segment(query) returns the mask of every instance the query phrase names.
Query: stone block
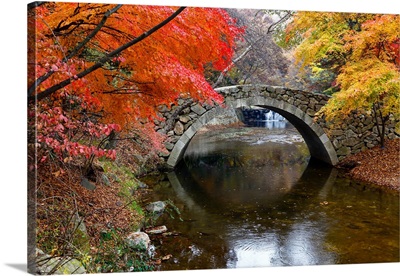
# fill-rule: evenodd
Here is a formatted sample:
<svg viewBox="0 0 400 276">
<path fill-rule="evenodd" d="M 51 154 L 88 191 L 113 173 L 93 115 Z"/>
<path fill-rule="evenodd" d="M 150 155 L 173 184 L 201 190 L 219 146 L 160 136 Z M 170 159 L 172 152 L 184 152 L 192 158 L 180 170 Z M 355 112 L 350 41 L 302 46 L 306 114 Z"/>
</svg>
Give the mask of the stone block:
<svg viewBox="0 0 400 276">
<path fill-rule="evenodd" d="M 326 134 L 324 134 L 319 137 L 319 138 L 323 144 L 327 143 L 329 140 L 329 139 Z"/>
<path fill-rule="evenodd" d="M 184 126 L 179 120 L 175 125 L 174 129 L 174 133 L 177 135 L 182 135 L 184 132 Z"/>
<path fill-rule="evenodd" d="M 275 93 L 280 94 L 285 94 L 285 89 L 282 87 L 278 87 L 275 89 Z"/>
<path fill-rule="evenodd" d="M 300 105 L 299 108 L 304 112 L 306 112 L 307 108 L 307 106 L 305 105 Z"/>
<path fill-rule="evenodd" d="M 193 124 L 193 121 L 190 121 L 184 125 L 185 131 Z"/>
<path fill-rule="evenodd" d="M 185 115 L 181 115 L 180 117 L 179 115 L 179 121 L 183 123 L 184 124 L 185 124 L 191 120 L 190 116 Z"/>
<path fill-rule="evenodd" d="M 285 105 L 286 103 L 284 101 L 278 100 L 275 102 L 278 104 L 274 105 L 274 106 L 280 109 L 286 110 L 285 109 Z"/>
<path fill-rule="evenodd" d="M 344 134 L 344 131 L 340 129 L 332 129 L 334 130 L 330 130 L 330 134 L 333 136 L 340 136 Z"/>
<path fill-rule="evenodd" d="M 165 142 L 164 145 L 167 150 L 171 151 L 173 149 L 174 145 L 174 144 L 169 142 Z"/>
<path fill-rule="evenodd" d="M 374 144 L 369 142 L 369 143 L 366 144 L 367 148 L 372 148 L 376 145 Z"/>
<path fill-rule="evenodd" d="M 242 91 L 247 93 L 252 91 L 252 86 L 250 85 L 246 85 L 242 87 Z"/>
<path fill-rule="evenodd" d="M 342 145 L 347 146 L 353 147 L 354 146 L 358 143 L 359 143 L 359 140 L 353 137 L 345 139 L 342 141 Z"/>
<path fill-rule="evenodd" d="M 134 232 L 130 234 L 125 238 L 125 242 L 128 247 L 133 249 L 136 250 L 141 250 L 145 251 L 148 250 L 150 243 L 150 239 L 149 237 L 146 233 L 142 232 Z"/>
<path fill-rule="evenodd" d="M 312 125 L 318 126 L 313 129 L 316 130 L 318 128 L 320 128 L 319 125 L 317 125 L 311 117 L 304 113 L 303 120 L 305 123 L 311 127 L 314 126 Z M 320 133 L 323 134 L 323 133 L 324 132 Z"/>
<path fill-rule="evenodd" d="M 354 146 L 353 145 L 353 150 L 362 149 L 364 146 L 364 142 L 361 142 L 359 143 Z"/>
<path fill-rule="evenodd" d="M 197 114 L 200 115 L 204 114 L 206 112 L 206 108 L 205 110 L 200 104 L 195 104 L 195 105 L 191 107 L 191 110 Z"/>
<path fill-rule="evenodd" d="M 172 130 L 168 132 L 167 135 L 168 137 L 172 137 L 174 135 L 174 131 Z"/>
<path fill-rule="evenodd" d="M 352 148 L 343 146 L 337 150 L 337 155 L 342 156 L 346 156 L 350 154 L 351 153 L 351 149 Z"/>
<path fill-rule="evenodd" d="M 190 128 L 194 128 L 192 129 L 196 131 L 196 132 L 205 125 L 199 121 L 195 121 L 197 122 L 194 122 Z"/>
<path fill-rule="evenodd" d="M 303 119 L 304 115 L 304 113 L 301 109 L 297 108 L 295 114 L 294 115 L 299 118 L 302 119 Z"/>
<path fill-rule="evenodd" d="M 358 137 L 357 135 L 353 130 L 349 129 L 346 131 L 345 130 L 345 135 L 347 138 L 356 137 L 354 138 Z"/>
<path fill-rule="evenodd" d="M 164 113 L 170 110 L 168 108 L 166 105 L 161 105 L 157 107 L 157 110 L 162 113 Z"/>
<path fill-rule="evenodd" d="M 306 111 L 306 112 L 308 115 L 313 117 L 313 115 L 314 117 L 316 113 L 317 112 L 311 109 L 309 107 Z"/>
<path fill-rule="evenodd" d="M 188 144 L 192 137 L 193 136 L 190 136 L 186 133 L 184 133 L 181 137 L 179 141 L 180 141 L 185 144 Z"/>
<path fill-rule="evenodd" d="M 195 114 L 197 113 L 192 112 L 188 115 L 191 119 L 195 119 L 199 117 L 199 115 Z"/>
<path fill-rule="evenodd" d="M 182 110 L 182 114 L 186 115 L 190 113 L 190 107 L 188 107 Z"/>
<path fill-rule="evenodd" d="M 343 145 L 336 139 L 334 139 L 333 142 L 333 146 L 337 149 L 341 147 Z"/>
</svg>

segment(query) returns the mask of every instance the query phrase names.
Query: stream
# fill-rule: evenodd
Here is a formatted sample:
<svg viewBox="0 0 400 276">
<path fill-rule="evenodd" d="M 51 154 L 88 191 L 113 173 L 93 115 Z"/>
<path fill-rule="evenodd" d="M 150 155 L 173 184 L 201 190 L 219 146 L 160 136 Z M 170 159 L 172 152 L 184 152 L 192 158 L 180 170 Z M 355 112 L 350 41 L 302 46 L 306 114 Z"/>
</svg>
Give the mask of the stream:
<svg viewBox="0 0 400 276">
<path fill-rule="evenodd" d="M 147 176 L 141 180 L 150 186 L 152 190 L 146 201 L 171 200 L 181 213 L 170 216 L 167 212 L 157 220 L 155 225 L 166 225 L 170 235 L 151 237 L 157 259 L 168 256 L 155 270 L 174 270 L 313 265 L 399 262 L 399 194 L 344 178 L 338 170 L 310 158 L 307 147 L 299 133 L 288 123 L 280 126 L 228 128 L 198 133 L 194 136 L 187 149 L 183 160 L 172 173 Z"/>
</svg>

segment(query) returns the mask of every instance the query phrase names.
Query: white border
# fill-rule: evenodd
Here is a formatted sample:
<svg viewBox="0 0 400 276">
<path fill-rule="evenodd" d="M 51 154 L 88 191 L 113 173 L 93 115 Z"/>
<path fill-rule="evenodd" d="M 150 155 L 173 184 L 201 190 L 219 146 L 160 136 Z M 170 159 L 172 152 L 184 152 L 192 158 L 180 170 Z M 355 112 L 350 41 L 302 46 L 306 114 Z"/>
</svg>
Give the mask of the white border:
<svg viewBox="0 0 400 276">
<path fill-rule="evenodd" d="M 2 1 L 2 13 L 0 17 L 1 35 L 1 75 L 2 85 L 0 90 L 2 95 L 0 112 L 1 124 L 0 146 L 1 170 L 1 194 L 0 259 L 0 275 L 27 275 L 24 271 L 13 267 L 26 264 L 26 194 L 26 74 L 26 6 L 30 1 L 25 0 L 19 1 Z M 247 0 L 227 1 L 203 0 L 199 1 L 189 0 L 116 0 L 105 0 L 109 3 L 144 4 L 182 6 L 196 6 L 242 8 L 287 9 L 296 10 L 334 11 L 400 14 L 400 6 L 397 1 L 391 0 L 368 1 L 364 0 L 339 0 L 329 1 L 303 0 L 299 1 L 289 0 Z M 212 275 L 242 275 L 242 273 L 249 273 L 257 275 L 283 275 L 336 275 L 354 273 L 360 274 L 367 273 L 381 274 L 387 272 L 400 271 L 400 263 L 387 264 L 345 265 L 302 267 L 245 269 L 224 270 L 155 272 L 162 275 L 202 275 L 206 273 Z M 148 273 L 138 273 L 134 275 L 148 275 Z M 86 2 L 102 2 L 87 0 Z M 79 1 L 69 0 L 73 2 Z"/>
</svg>

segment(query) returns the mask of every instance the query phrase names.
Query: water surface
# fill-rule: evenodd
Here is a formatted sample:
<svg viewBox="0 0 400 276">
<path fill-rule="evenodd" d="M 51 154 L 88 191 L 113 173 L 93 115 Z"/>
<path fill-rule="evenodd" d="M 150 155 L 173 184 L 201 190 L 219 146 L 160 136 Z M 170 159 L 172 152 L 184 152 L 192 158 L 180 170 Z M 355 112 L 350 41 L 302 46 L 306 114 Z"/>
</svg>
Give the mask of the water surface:
<svg viewBox="0 0 400 276">
<path fill-rule="evenodd" d="M 181 234 L 153 239 L 158 257 L 170 254 L 174 257 L 163 262 L 157 269 L 166 270 L 282 266 L 362 263 L 399 262 L 399 199 L 398 194 L 369 186 L 340 177 L 337 170 L 310 159 L 307 147 L 299 134 L 292 127 L 276 129 L 241 127 L 201 133 L 193 138 L 179 167 L 165 177 L 148 178 L 143 180 L 153 186 L 152 200 L 172 200 L 181 211 L 182 221 L 164 216 L 156 223 L 166 225 L 169 230 Z"/>
</svg>

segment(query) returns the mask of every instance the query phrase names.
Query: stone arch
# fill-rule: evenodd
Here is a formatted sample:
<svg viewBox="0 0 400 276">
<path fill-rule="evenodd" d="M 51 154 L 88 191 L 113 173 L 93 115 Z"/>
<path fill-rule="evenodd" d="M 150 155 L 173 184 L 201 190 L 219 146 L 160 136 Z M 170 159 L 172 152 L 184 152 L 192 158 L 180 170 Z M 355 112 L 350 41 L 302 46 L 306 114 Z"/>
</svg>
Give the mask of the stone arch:
<svg viewBox="0 0 400 276">
<path fill-rule="evenodd" d="M 225 103 L 226 107 L 235 108 L 257 106 L 267 108 L 284 116 L 299 132 L 301 134 L 307 145 L 311 156 L 326 163 L 333 165 L 337 165 L 338 161 L 336 152 L 330 140 L 322 128 L 305 112 L 293 105 L 283 101 L 267 97 L 255 96 L 256 97 L 251 97 L 233 100 Z M 206 112 L 194 123 L 187 129 L 176 143 L 167 161 L 167 164 L 172 167 L 176 166 L 182 158 L 187 147 L 191 139 L 196 133 L 201 128 L 222 112 L 223 108 L 219 106 L 217 106 Z"/>
</svg>

